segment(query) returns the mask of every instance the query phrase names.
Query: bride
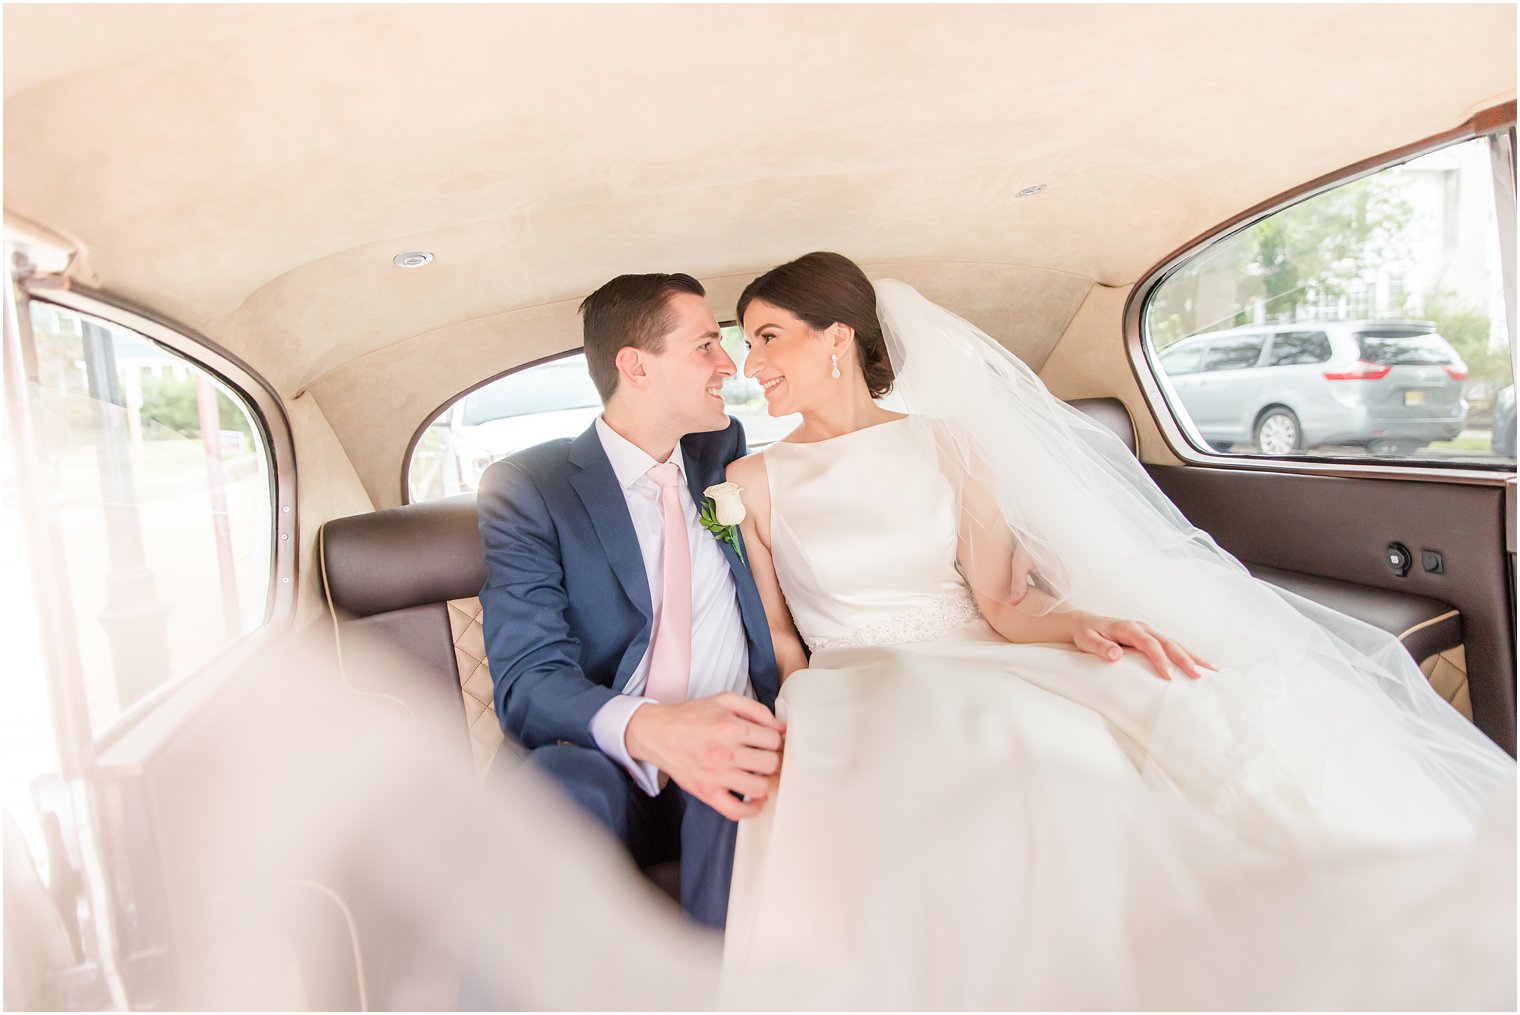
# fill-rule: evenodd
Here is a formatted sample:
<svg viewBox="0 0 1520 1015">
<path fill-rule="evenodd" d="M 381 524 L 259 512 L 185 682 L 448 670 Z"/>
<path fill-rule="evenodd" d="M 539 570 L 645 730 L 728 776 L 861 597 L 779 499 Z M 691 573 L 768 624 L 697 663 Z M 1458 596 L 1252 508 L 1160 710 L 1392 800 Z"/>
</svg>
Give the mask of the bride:
<svg viewBox="0 0 1520 1015">
<path fill-rule="evenodd" d="M 735 1007 L 810 1008 L 1515 1007 L 1514 763 L 1439 698 L 1395 640 L 1371 627 L 1260 582 L 1175 510 L 1117 439 L 1050 395 L 1031 370 L 977 329 L 896 281 L 872 284 L 851 260 L 816 252 L 766 273 L 746 288 L 737 308 L 751 349 L 744 372 L 760 381 L 771 415 L 802 414 L 795 432 L 728 469 L 746 504 L 743 532 L 784 680 L 776 711 L 789 727 L 779 785 L 764 813 L 740 826 L 725 946 L 725 991 Z"/>
</svg>

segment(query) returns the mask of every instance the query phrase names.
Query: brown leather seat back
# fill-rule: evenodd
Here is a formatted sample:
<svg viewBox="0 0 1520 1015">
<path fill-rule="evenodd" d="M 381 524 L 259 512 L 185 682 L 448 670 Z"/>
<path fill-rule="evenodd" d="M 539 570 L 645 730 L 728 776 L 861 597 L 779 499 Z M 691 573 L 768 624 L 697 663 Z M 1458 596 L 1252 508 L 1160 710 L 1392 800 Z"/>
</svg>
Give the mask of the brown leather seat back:
<svg viewBox="0 0 1520 1015">
<path fill-rule="evenodd" d="M 1137 454 L 1136 434 L 1132 419 L 1123 402 L 1116 397 L 1090 397 L 1070 400 L 1067 404 L 1081 411 L 1095 421 L 1113 431 L 1133 454 Z"/>
<path fill-rule="evenodd" d="M 424 684 L 377 690 L 365 684 L 367 669 L 345 661 L 345 678 L 362 690 L 394 694 L 413 706 L 424 706 L 436 712 L 446 700 L 454 721 L 467 730 L 476 770 L 483 773 L 504 741 L 493 708 L 492 683 L 485 656 L 479 592 L 485 577 L 483 550 L 479 538 L 473 494 L 336 519 L 324 525 L 318 539 L 325 591 L 337 625 L 340 650 L 361 640 L 404 657 L 424 679 Z"/>
</svg>

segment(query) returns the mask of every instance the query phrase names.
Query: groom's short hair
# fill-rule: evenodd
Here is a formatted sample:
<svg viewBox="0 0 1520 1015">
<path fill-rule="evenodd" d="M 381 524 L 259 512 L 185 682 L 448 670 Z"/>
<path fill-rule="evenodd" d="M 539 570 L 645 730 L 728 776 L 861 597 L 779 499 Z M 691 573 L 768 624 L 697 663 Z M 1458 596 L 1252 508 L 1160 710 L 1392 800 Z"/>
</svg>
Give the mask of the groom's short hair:
<svg viewBox="0 0 1520 1015">
<path fill-rule="evenodd" d="M 705 289 L 693 276 L 684 273 L 620 274 L 583 299 L 578 311 L 583 319 L 583 349 L 591 377 L 605 405 L 616 390 L 619 376 L 616 361 L 617 354 L 625 346 L 659 353 L 663 351 L 663 339 L 674 324 L 667 305 L 670 297 L 681 292 L 705 297 Z"/>
</svg>

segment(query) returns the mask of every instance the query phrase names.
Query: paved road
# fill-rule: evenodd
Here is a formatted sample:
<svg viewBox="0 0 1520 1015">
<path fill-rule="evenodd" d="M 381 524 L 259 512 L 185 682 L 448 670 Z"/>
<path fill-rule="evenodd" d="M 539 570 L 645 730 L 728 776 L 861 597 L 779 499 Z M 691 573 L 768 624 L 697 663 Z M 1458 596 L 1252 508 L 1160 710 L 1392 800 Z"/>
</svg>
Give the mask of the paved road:
<svg viewBox="0 0 1520 1015">
<path fill-rule="evenodd" d="M 1410 455 L 1371 455 L 1364 447 L 1327 445 L 1307 449 L 1306 456 L 1328 456 L 1340 458 L 1376 458 L 1381 460 L 1464 461 L 1487 464 L 1502 461 L 1486 451 L 1476 451 L 1427 446 Z M 1491 441 L 1491 429 L 1469 429 L 1462 432 L 1458 439 L 1464 441 L 1482 441 L 1486 445 Z M 1237 446 L 1234 453 L 1252 453 L 1244 447 Z"/>
</svg>

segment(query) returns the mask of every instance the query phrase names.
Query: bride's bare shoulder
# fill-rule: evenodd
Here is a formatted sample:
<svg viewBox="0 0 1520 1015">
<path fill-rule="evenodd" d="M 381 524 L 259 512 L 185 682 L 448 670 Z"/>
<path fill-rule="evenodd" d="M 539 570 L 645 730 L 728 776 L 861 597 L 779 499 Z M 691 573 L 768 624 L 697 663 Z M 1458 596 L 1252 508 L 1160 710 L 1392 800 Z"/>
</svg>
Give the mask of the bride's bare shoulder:
<svg viewBox="0 0 1520 1015">
<path fill-rule="evenodd" d="M 726 480 L 738 486 L 740 499 L 746 510 L 744 526 L 754 526 L 753 532 L 764 546 L 769 547 L 769 519 L 770 507 L 769 484 L 763 451 L 756 451 L 733 461 L 727 467 L 725 476 Z"/>
<path fill-rule="evenodd" d="M 741 487 L 758 485 L 762 489 L 766 478 L 766 468 L 763 451 L 755 451 L 728 464 L 725 475 L 728 481 L 738 483 Z"/>
</svg>

